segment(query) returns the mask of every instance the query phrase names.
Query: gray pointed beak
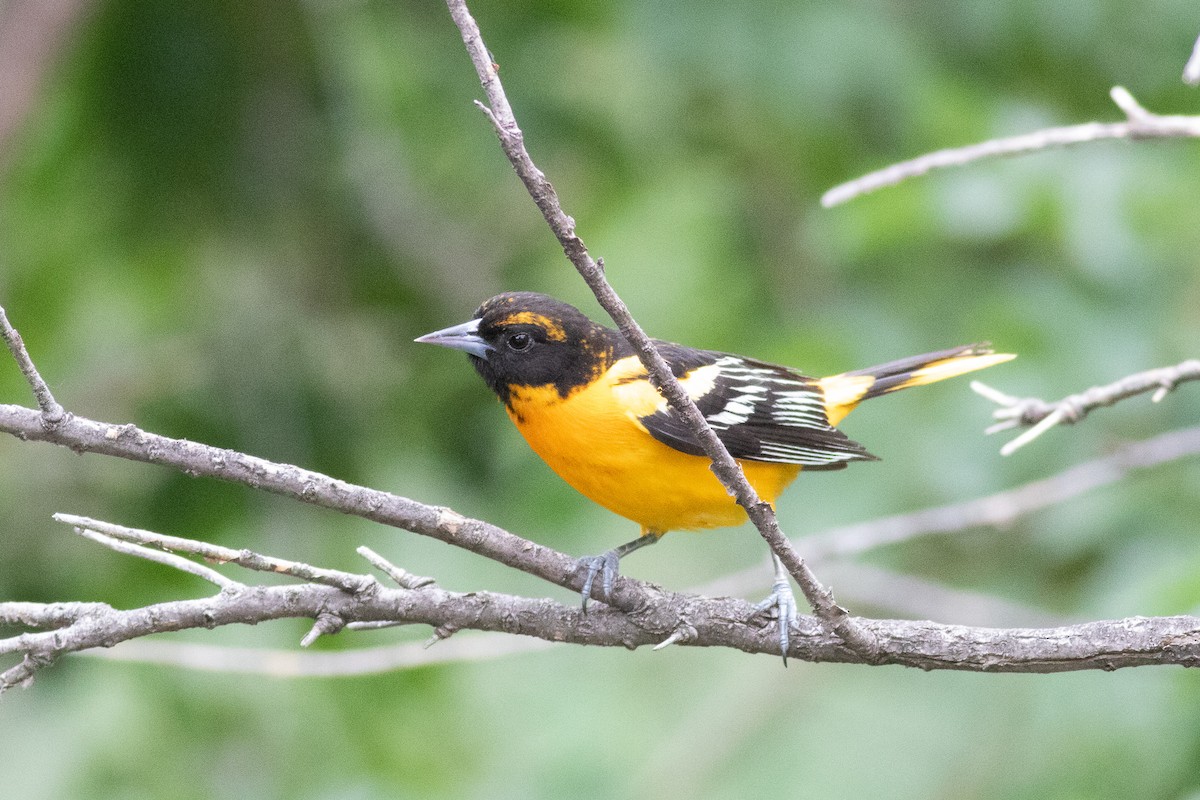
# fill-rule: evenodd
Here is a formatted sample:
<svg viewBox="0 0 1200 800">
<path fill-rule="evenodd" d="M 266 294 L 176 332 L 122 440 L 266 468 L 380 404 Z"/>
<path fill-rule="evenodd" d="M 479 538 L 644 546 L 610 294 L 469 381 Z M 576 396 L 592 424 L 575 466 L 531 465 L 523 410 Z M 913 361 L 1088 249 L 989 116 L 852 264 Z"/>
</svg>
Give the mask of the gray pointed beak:
<svg viewBox="0 0 1200 800">
<path fill-rule="evenodd" d="M 478 335 L 480 319 L 474 319 L 465 323 L 440 330 L 418 337 L 414 341 L 420 343 L 427 343 L 464 351 L 477 358 L 486 358 L 487 354 L 495 348 Z"/>
</svg>

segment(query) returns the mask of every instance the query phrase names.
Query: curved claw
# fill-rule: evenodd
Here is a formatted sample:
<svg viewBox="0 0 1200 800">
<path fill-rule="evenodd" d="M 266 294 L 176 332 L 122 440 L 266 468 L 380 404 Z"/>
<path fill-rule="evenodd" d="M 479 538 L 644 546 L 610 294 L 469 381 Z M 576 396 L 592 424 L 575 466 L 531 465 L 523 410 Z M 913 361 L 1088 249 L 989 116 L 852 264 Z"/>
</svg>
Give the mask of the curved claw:
<svg viewBox="0 0 1200 800">
<path fill-rule="evenodd" d="M 785 668 L 787 664 L 787 654 L 790 643 L 790 630 L 798 624 L 796 599 L 786 572 L 776 558 L 775 579 L 769 596 L 754 606 L 751 616 L 752 618 L 766 612 L 774 612 L 769 615 L 775 617 L 779 628 L 779 640 L 781 653 Z"/>
<path fill-rule="evenodd" d="M 638 549 L 658 541 L 662 534 L 648 531 L 637 539 L 605 552 L 597 556 L 582 557 L 579 564 L 586 570 L 585 579 L 581 592 L 582 598 L 582 610 L 586 612 L 596 575 L 601 574 L 601 597 L 606 603 L 610 600 L 616 577 L 619 575 L 619 562 L 621 558 Z"/>
<path fill-rule="evenodd" d="M 610 599 L 615 579 L 619 573 L 619 561 L 620 555 L 616 549 L 611 549 L 597 556 L 586 556 L 580 559 L 580 564 L 586 571 L 585 579 L 581 592 L 583 612 L 586 612 L 596 576 L 601 575 L 601 599 L 606 602 Z"/>
</svg>

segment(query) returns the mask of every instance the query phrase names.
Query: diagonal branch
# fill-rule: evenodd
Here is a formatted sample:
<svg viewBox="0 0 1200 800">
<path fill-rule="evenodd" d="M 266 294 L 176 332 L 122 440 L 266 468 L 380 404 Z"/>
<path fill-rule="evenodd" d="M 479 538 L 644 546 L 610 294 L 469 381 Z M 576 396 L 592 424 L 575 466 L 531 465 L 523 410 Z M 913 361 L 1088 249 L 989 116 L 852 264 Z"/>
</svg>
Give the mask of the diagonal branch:
<svg viewBox="0 0 1200 800">
<path fill-rule="evenodd" d="M 1157 404 L 1181 383 L 1200 379 L 1200 360 L 1191 359 L 1172 366 L 1147 370 L 1127 376 L 1107 385 L 1093 387 L 1052 403 L 1036 398 L 1017 398 L 999 391 L 979 381 L 973 381 L 971 387 L 979 394 L 998 404 L 1000 408 L 993 411 L 993 418 L 999 421 L 986 432 L 993 433 L 1021 426 L 1033 426 L 1003 446 L 1000 453 L 1008 456 L 1058 424 L 1073 424 L 1081 420 L 1092 410 L 1112 405 L 1127 398 L 1152 392 L 1151 400 Z"/>
<path fill-rule="evenodd" d="M 30 356 L 18 331 L 10 324 L 4 308 L 0 305 L 0 333 L 29 385 L 42 412 L 43 423 L 51 428 L 63 420 L 66 411 L 55 400 L 48 386 L 39 373 Z"/>
<path fill-rule="evenodd" d="M 554 188 L 528 154 L 523 137 L 501 83 L 497 69 L 464 0 L 447 0 L 447 5 L 473 63 L 488 100 L 488 105 L 478 104 L 491 121 L 505 153 L 570 260 L 643 363 L 652 382 L 697 437 L 706 455 L 712 460 L 712 471 L 743 508 L 771 549 L 778 556 L 802 590 L 816 614 L 858 651 L 870 655 L 877 645 L 870 633 L 856 624 L 820 582 L 780 529 L 772 507 L 760 499 L 738 464 L 718 438 L 654 346 L 605 277 L 602 263 L 593 259 L 575 230 L 574 220 L 563 211 Z"/>
<path fill-rule="evenodd" d="M 569 556 L 530 541 L 481 520 L 465 517 L 448 508 L 428 505 L 403 497 L 334 479 L 323 474 L 229 450 L 149 433 L 131 424 L 113 425 L 69 414 L 54 428 L 47 430 L 38 411 L 18 406 L 0 404 L 0 430 L 23 440 L 44 441 L 62 445 L 80 453 L 97 453 L 146 463 L 164 465 L 194 477 L 205 476 L 236 483 L 434 538 L 575 591 L 582 589 L 582 576 L 576 576 L 578 562 Z M 618 579 L 619 591 L 625 602 L 634 606 L 645 603 L 645 584 L 630 578 Z"/>
<path fill-rule="evenodd" d="M 821 198 L 822 205 L 828 208 L 937 169 L 961 166 L 986 158 L 1025 154 L 1051 148 L 1109 139 L 1200 138 L 1200 116 L 1160 115 L 1150 112 L 1140 105 L 1125 88 L 1117 86 L 1109 92 L 1114 102 L 1126 115 L 1126 121 L 1113 123 L 1094 122 L 1046 129 L 1012 137 L 994 139 L 962 147 L 943 149 L 886 167 L 829 189 Z"/>
<path fill-rule="evenodd" d="M 201 541 L 156 533 L 74 515 L 59 513 L 54 515 L 54 520 L 73 526 L 78 533 L 93 532 L 122 544 L 133 544 L 127 548 L 111 547 L 117 551 L 149 559 L 194 574 L 194 567 L 201 566 L 174 554 L 180 552 L 198 556 L 217 563 L 232 563 L 250 570 L 288 575 L 299 579 L 337 587 L 349 592 L 368 591 L 373 578 L 262 555 L 245 549 L 237 550 Z M 215 577 L 207 578 L 222 588 L 234 588 L 237 584 L 212 570 L 204 569 Z M 159 556 L 171 556 L 169 560 Z"/>
<path fill-rule="evenodd" d="M 923 536 L 961 532 L 980 527 L 1004 527 L 1031 513 L 1058 505 L 1092 490 L 1120 481 L 1133 471 L 1149 468 L 1174 460 L 1200 454 L 1200 427 L 1192 427 L 1158 435 L 1148 439 L 1127 444 L 1105 456 L 1071 466 L 1056 474 L 997 493 L 970 500 L 877 519 L 833 529 L 806 539 L 804 544 L 814 560 L 845 557 Z"/>
<path fill-rule="evenodd" d="M 97 528 L 108 527 L 108 523 L 100 523 L 84 518 L 77 518 L 70 515 L 55 515 L 55 519 L 72 525 L 75 532 L 81 536 L 122 554 L 130 555 L 175 568 L 197 576 L 223 589 L 238 586 L 238 582 L 229 579 L 212 569 L 170 552 L 164 552 L 131 542 L 123 538 L 100 532 Z"/>
</svg>

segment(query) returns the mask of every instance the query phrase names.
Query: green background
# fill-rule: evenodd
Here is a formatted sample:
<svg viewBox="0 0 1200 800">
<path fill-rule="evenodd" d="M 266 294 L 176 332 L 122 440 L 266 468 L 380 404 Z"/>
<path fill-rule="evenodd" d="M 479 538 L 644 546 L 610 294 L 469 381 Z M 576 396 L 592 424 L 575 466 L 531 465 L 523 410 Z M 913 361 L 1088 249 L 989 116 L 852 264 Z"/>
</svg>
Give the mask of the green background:
<svg viewBox="0 0 1200 800">
<path fill-rule="evenodd" d="M 633 537 L 634 527 L 577 496 L 530 453 L 460 354 L 412 344 L 413 336 L 466 319 L 482 299 L 506 289 L 542 290 L 600 314 L 516 179 L 473 100 L 482 92 L 445 7 L 431 3 L 107 0 L 82 17 L 0 164 L 0 299 L 62 403 L 77 414 L 285 461 L 474 515 L 573 554 L 594 553 Z M 1058 124 L 1120 118 L 1106 92 L 1119 83 L 1155 112 L 1190 113 L 1200 100 L 1178 77 L 1200 27 L 1195 2 L 638 2 L 478 3 L 473 6 L 534 155 L 637 317 L 653 335 L 830 373 L 985 338 L 1021 357 L 985 377 L 1006 392 L 1051 398 L 1195 355 L 1200 328 L 1200 152 L 1194 142 L 1103 143 L 953 169 L 825 211 L 817 198 L 837 182 L 927 151 Z M 1200 789 L 1200 677 L 1172 667 L 1046 676 L 1003 676 L 805 664 L 681 646 L 655 653 L 562 646 L 468 663 L 439 664 L 367 677 L 286 679 L 68 658 L 0 702 L 0 794 L 26 798 L 743 797 L 1176 798 Z M 574 601 L 569 593 L 432 541 L 207 479 L 0 438 L 0 600 L 102 600 L 124 608 L 207 593 L 198 579 L 101 549 L 49 520 L 59 510 L 360 572 L 359 543 L 452 590 L 492 589 Z M 860 562 L 958 591 L 913 613 L 946 622 L 1009 625 L 1198 611 L 1198 459 L 1158 467 L 1006 527 L 918 540 L 865 554 Z M 999 439 L 982 437 L 990 406 L 959 380 L 871 404 L 843 426 L 885 461 L 801 479 L 779 504 L 783 526 L 795 540 L 829 527 L 997 492 L 1195 420 L 1200 403 L 1189 385 L 1159 405 L 1136 399 L 1001 459 Z M 629 559 L 628 574 L 683 590 L 762 563 L 765 546 L 750 528 L 677 535 Z M 295 621 L 174 636 L 177 641 L 294 650 L 308 625 Z M 838 598 L 859 612 L 893 616 L 930 594 L 871 587 L 827 564 Z M 315 645 L 321 651 L 426 638 L 420 630 L 341 635 Z M 0 402 L 31 404 L 15 365 L 0 366 Z M 770 584 L 766 567 L 741 593 L 757 600 Z"/>
</svg>

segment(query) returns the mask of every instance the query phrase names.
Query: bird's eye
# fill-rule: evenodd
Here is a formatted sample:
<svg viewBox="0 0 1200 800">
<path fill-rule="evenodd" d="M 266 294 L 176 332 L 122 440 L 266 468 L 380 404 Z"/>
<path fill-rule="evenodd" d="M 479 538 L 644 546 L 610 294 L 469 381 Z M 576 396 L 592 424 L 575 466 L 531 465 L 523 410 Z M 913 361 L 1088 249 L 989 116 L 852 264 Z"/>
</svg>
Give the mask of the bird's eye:
<svg viewBox="0 0 1200 800">
<path fill-rule="evenodd" d="M 527 350 L 533 344 L 533 339 L 531 335 L 524 332 L 518 332 L 511 335 L 507 340 L 507 344 L 510 349 L 518 352 Z"/>
</svg>

